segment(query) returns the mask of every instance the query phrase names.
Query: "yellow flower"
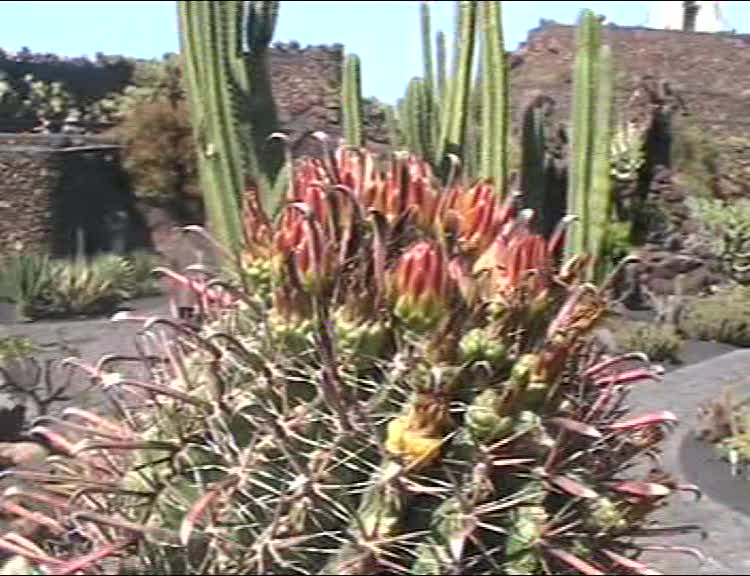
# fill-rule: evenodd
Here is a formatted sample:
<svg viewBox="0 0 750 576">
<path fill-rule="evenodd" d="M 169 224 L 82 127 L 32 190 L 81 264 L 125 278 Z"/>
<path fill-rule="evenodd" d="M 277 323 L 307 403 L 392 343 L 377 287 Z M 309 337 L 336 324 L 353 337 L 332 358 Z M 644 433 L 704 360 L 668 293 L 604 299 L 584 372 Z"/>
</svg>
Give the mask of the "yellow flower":
<svg viewBox="0 0 750 576">
<path fill-rule="evenodd" d="M 423 430 L 415 430 L 410 427 L 410 420 L 408 416 L 401 416 L 389 422 L 386 443 L 386 450 L 393 455 L 401 458 L 411 468 L 418 470 L 434 462 L 440 454 L 443 438 L 426 435 Z"/>
</svg>

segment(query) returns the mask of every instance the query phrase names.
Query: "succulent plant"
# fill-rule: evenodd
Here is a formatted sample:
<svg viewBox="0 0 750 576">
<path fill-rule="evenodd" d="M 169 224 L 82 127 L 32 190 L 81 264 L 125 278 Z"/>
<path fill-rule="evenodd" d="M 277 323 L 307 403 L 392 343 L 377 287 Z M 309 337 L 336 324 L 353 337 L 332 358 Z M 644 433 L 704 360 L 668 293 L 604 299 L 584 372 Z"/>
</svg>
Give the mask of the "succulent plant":
<svg viewBox="0 0 750 576">
<path fill-rule="evenodd" d="M 678 329 L 688 338 L 709 341 L 716 341 L 742 347 L 750 347 L 750 294 L 745 286 L 736 286 L 726 288 L 714 294 L 701 298 L 690 299 L 684 306 L 679 318 Z"/>
<path fill-rule="evenodd" d="M 519 198 L 509 196 L 503 205 L 489 183 L 439 185 L 420 158 L 395 155 L 383 164 L 366 150 L 341 149 L 298 165 L 280 220 L 271 225 L 255 190 L 247 191 L 246 216 L 249 242 L 245 268 L 270 260 L 266 282 L 272 298 L 256 297 L 257 285 L 243 288 L 225 281 L 197 282 L 171 271 L 197 292 L 201 312 L 192 322 L 116 315 L 119 321 L 146 321 L 137 357 L 110 355 L 94 366 L 73 362 L 96 385 L 116 393 L 118 412 L 108 417 L 74 409 L 34 427 L 56 449 L 43 470 L 20 467 L 5 474 L 21 482 L 1 499 L 11 516 L 22 515 L 48 527 L 53 535 L 36 545 L 13 533 L 0 537 L 0 548 L 28 559 L 42 572 L 265 574 L 473 573 L 478 574 L 648 572 L 638 558 L 649 537 L 685 528 L 655 525 L 648 515 L 684 487 L 662 473 L 641 474 L 632 465 L 655 454 L 675 416 L 668 412 L 631 416 L 624 403 L 630 384 L 659 377 L 641 354 L 604 358 L 589 336 L 606 309 L 602 288 L 583 282 L 581 258 L 561 262 L 565 224 L 546 240 L 529 230 L 530 213 L 518 210 Z"/>
<path fill-rule="evenodd" d="M 703 405 L 699 409 L 700 420 L 696 432 L 698 439 L 711 443 L 715 448 L 721 457 L 728 461 L 733 475 L 746 474 L 750 463 L 750 413 L 748 406 L 750 399 L 736 400 L 731 389 L 725 388 L 719 397 Z"/>
<path fill-rule="evenodd" d="M 133 263 L 128 259 L 114 255 L 99 255 L 89 262 L 83 259 L 69 260 L 52 260 L 45 256 L 23 254 L 6 259 L 3 268 L 3 286 L 0 290 L 0 296 L 15 303 L 20 320 L 33 320 L 48 317 L 60 317 L 111 312 L 117 304 L 138 294 L 139 285 Z"/>
<path fill-rule="evenodd" d="M 683 342 L 675 326 L 668 324 L 657 324 L 646 322 L 626 322 L 622 324 L 618 323 L 618 327 L 614 331 L 615 340 L 620 350 L 624 352 L 640 351 L 645 353 L 653 360 L 659 362 L 667 360 L 677 364 L 680 360 L 679 353 Z"/>
</svg>

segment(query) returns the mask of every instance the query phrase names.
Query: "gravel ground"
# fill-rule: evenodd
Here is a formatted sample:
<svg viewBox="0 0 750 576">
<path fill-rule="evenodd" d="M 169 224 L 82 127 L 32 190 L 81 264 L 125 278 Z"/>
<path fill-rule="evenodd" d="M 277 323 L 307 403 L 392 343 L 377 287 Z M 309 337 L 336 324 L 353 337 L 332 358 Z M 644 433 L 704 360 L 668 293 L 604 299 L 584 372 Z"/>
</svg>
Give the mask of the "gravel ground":
<svg viewBox="0 0 750 576">
<path fill-rule="evenodd" d="M 109 317 L 75 320 L 43 321 L 28 323 L 8 323 L 6 318 L 5 324 L 0 317 L 0 336 L 17 336 L 30 338 L 35 345 L 43 349 L 38 359 L 58 359 L 72 354 L 63 352 L 56 346 L 61 342 L 73 349 L 71 353 L 87 363 L 94 364 L 103 356 L 116 353 L 130 355 L 136 355 L 135 337 L 142 324 L 133 322 L 111 322 Z M 69 388 L 71 400 L 56 406 L 55 409 L 70 405 L 74 405 L 92 409 L 107 409 L 106 397 L 100 392 L 90 392 L 88 383 L 80 373 L 76 372 Z M 137 315 L 166 315 L 168 311 L 166 297 L 154 297 L 131 302 L 127 305 Z M 66 373 L 56 365 L 55 379 L 62 378 Z M 7 399 L 0 398 L 0 404 L 7 403 Z M 26 376 L 21 376 L 26 382 Z"/>
</svg>

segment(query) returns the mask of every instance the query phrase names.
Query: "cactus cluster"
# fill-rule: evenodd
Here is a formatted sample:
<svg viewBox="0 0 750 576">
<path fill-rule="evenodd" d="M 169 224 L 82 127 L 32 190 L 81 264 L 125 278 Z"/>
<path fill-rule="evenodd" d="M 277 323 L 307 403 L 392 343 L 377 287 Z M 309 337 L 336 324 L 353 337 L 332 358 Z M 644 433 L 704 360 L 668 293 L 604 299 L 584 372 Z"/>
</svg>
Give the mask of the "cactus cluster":
<svg viewBox="0 0 750 576">
<path fill-rule="evenodd" d="M 104 416 L 72 409 L 33 428 L 53 451 L 43 470 L 21 467 L 6 473 L 19 483 L 0 499 L 5 511 L 41 525 L 51 536 L 38 545 L 13 532 L 0 538 L 0 547 L 35 564 L 37 573 L 354 574 L 395 573 L 433 574 L 654 573 L 638 559 L 649 538 L 686 528 L 656 525 L 648 516 L 678 490 L 691 490 L 657 469 L 647 473 L 633 465 L 655 455 L 675 415 L 663 412 L 632 416 L 624 403 L 631 384 L 658 378 L 658 371 L 640 354 L 606 357 L 591 334 L 606 308 L 602 288 L 583 281 L 584 257 L 561 259 L 567 218 L 547 240 L 530 229 L 533 216 L 516 194 L 501 200 L 489 179 L 463 184 L 456 164 L 446 185 L 438 183 L 429 164 L 413 155 L 395 154 L 384 160 L 363 149 L 343 147 L 297 163 L 280 219 L 273 225 L 254 187 L 245 193 L 246 266 L 265 270 L 247 290 L 219 281 L 200 281 L 170 272 L 197 292 L 200 313 L 190 322 L 118 315 L 116 320 L 145 322 L 135 357 L 111 355 L 94 366 L 74 362 L 95 384 L 112 392 L 119 416 Z"/>
<path fill-rule="evenodd" d="M 503 43 L 500 2 L 480 2 L 464 1 L 456 2 L 456 25 L 452 63 L 449 72 L 446 54 L 446 36 L 441 30 L 435 37 L 436 52 L 434 59 L 429 1 L 420 3 L 420 17 L 424 71 L 422 77 L 411 79 L 404 97 L 399 102 L 395 113 L 391 111 L 391 144 L 422 155 L 440 175 L 445 176 L 450 168 L 449 155 L 456 155 L 464 159 L 472 175 L 493 180 L 500 195 L 505 195 L 508 176 L 508 101 L 507 68 Z M 472 72 L 477 62 L 477 46 L 481 47 L 479 82 L 473 82 Z M 482 129 L 471 125 L 477 119 Z"/>
</svg>

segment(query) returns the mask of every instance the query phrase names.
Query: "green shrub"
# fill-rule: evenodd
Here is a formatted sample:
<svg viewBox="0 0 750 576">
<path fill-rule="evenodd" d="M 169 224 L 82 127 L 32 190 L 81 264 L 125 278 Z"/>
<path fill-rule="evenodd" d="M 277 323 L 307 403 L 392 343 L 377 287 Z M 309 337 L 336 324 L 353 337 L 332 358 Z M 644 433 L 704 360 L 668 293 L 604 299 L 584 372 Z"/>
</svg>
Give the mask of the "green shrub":
<svg viewBox="0 0 750 576">
<path fill-rule="evenodd" d="M 49 313 L 54 316 L 68 316 L 97 314 L 111 311 L 118 304 L 132 297 L 135 292 L 135 275 L 132 265 L 124 258 L 112 255 L 98 256 L 90 262 L 80 261 L 66 262 L 60 261 L 54 263 L 55 282 L 51 285 Z"/>
<path fill-rule="evenodd" d="M 3 337 L 0 337 L 0 364 L 1 364 L 14 359 L 28 357 L 35 349 L 33 343 L 28 338 L 15 336 L 7 336 Z"/>
<path fill-rule="evenodd" d="M 675 363 L 679 363 L 679 352 L 683 342 L 674 326 L 666 324 L 656 324 L 648 322 L 638 322 L 634 321 L 625 323 L 614 331 L 615 340 L 619 349 L 623 352 L 642 351 L 653 361 L 669 361 Z"/>
<path fill-rule="evenodd" d="M 742 347 L 750 347 L 750 289 L 740 286 L 736 286 L 704 298 L 696 298 L 688 303 L 679 319 L 679 330 L 688 338 L 709 341 L 715 341 Z"/>
<path fill-rule="evenodd" d="M 713 195 L 717 187 L 719 149 L 716 142 L 703 130 L 695 126 L 683 125 L 673 129 L 672 166 L 676 174 L 677 184 L 688 191 L 690 196 L 706 197 Z"/>
<path fill-rule="evenodd" d="M 165 100 L 141 102 L 127 112 L 122 122 L 114 131 L 123 144 L 123 167 L 132 181 L 135 193 L 138 197 L 179 203 L 185 197 L 198 197 L 196 153 L 186 103 L 181 101 L 173 105 Z"/>
</svg>

